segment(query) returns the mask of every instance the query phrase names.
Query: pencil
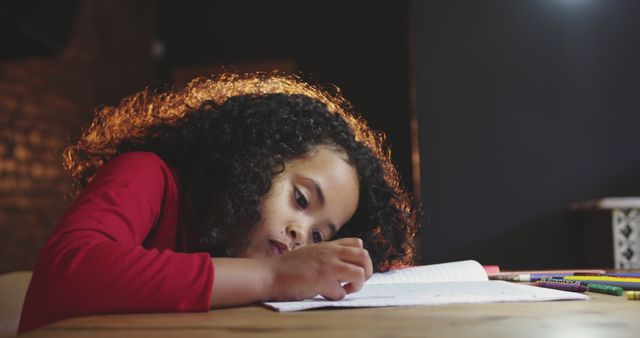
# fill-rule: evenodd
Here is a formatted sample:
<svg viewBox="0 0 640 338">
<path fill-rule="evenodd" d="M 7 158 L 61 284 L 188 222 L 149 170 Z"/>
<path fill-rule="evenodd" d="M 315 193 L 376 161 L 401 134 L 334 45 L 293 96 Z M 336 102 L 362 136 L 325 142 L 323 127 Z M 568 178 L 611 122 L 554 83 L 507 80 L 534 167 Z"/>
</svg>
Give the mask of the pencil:
<svg viewBox="0 0 640 338">
<path fill-rule="evenodd" d="M 539 280 L 544 276 L 563 276 L 580 274 L 599 275 L 606 273 L 606 270 L 588 269 L 578 269 L 574 270 L 538 270 L 498 272 L 488 273 L 489 280 L 502 280 L 518 282 L 533 282 Z"/>
<path fill-rule="evenodd" d="M 590 283 L 588 283 L 587 286 L 589 292 L 594 292 L 620 296 L 624 293 L 623 289 L 620 287 L 600 284 Z"/>
<path fill-rule="evenodd" d="M 572 276 L 572 273 L 554 273 L 556 274 L 545 273 L 539 274 L 535 273 L 529 274 L 517 274 L 499 275 L 491 276 L 490 279 L 498 280 L 502 280 L 516 282 L 535 282 L 540 280 L 546 277 L 557 278 L 562 278 L 568 276 Z"/>
<path fill-rule="evenodd" d="M 581 272 L 577 272 L 572 275 L 577 276 L 601 276 L 620 277 L 635 277 L 640 278 L 640 273 L 595 273 Z"/>
<path fill-rule="evenodd" d="M 562 278 L 569 280 L 576 280 L 580 281 L 585 280 L 593 281 L 616 282 L 625 282 L 640 283 L 640 278 L 626 277 L 599 276 L 565 276 Z"/>
<path fill-rule="evenodd" d="M 565 291 L 576 292 L 582 293 L 587 291 L 588 287 L 580 284 L 568 283 L 563 283 L 545 282 L 539 281 L 534 283 L 534 285 L 540 287 L 553 289 Z"/>
</svg>

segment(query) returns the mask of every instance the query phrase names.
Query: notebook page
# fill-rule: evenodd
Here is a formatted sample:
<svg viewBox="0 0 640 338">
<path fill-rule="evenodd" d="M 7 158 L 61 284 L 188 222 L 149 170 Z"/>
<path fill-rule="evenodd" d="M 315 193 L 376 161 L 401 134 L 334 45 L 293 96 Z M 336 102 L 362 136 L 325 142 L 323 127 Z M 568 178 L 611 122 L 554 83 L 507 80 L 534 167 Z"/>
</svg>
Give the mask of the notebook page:
<svg viewBox="0 0 640 338">
<path fill-rule="evenodd" d="M 365 283 L 369 284 L 392 283 L 414 283 L 435 282 L 458 281 L 484 281 L 488 280 L 487 274 L 482 266 L 477 261 L 471 260 L 463 261 L 412 267 L 381 273 L 374 273 L 372 277 Z"/>
<path fill-rule="evenodd" d="M 580 293 L 568 292 L 500 281 L 471 281 L 467 282 L 441 282 L 419 283 L 385 284 L 367 284 L 359 292 L 351 294 L 339 301 L 329 301 L 321 297 L 295 302 L 269 302 L 263 304 L 278 311 L 285 312 L 297 311 L 325 307 L 375 307 L 398 306 L 464 304 L 502 302 L 523 302 L 565 300 L 585 300 L 590 297 Z"/>
</svg>

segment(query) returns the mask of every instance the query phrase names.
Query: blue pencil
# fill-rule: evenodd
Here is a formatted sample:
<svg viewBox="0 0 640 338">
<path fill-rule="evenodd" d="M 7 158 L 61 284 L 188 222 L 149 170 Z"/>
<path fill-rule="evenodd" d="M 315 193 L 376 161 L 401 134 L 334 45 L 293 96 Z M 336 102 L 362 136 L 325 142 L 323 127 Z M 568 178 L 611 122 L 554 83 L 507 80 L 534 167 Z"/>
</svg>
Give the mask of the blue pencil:
<svg viewBox="0 0 640 338">
<path fill-rule="evenodd" d="M 497 280 L 502 280 L 516 282 L 533 282 L 540 281 L 542 278 L 547 277 L 558 278 L 562 278 L 566 276 L 572 276 L 574 273 L 530 273 L 520 274 L 517 273 L 513 274 L 505 274 L 490 276 L 490 279 Z"/>
<path fill-rule="evenodd" d="M 547 277 L 556 278 L 562 278 L 566 276 L 571 276 L 574 274 L 572 273 L 560 273 L 552 274 L 536 273 L 533 273 L 529 274 L 522 274 L 518 276 L 518 281 L 523 282 L 534 282 L 539 281 L 543 278 Z"/>
</svg>

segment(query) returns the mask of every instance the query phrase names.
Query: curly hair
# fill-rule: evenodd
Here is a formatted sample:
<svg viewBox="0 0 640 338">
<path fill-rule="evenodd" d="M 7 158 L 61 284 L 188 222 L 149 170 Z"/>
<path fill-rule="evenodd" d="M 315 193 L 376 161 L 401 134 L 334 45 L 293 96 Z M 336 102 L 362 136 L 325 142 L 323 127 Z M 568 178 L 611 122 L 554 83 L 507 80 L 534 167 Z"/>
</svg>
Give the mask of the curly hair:
<svg viewBox="0 0 640 338">
<path fill-rule="evenodd" d="M 156 93 L 146 90 L 125 99 L 116 107 L 102 107 L 97 109 L 95 118 L 76 144 L 68 147 L 64 153 L 64 167 L 82 187 L 87 185 L 102 165 L 117 155 L 136 150 L 152 151 L 177 170 L 188 215 L 188 235 L 189 251 L 207 251 L 211 256 L 236 256 L 248 246 L 247 234 L 261 221 L 261 202 L 269 191 L 273 180 L 291 160 L 304 157 L 319 146 L 326 146 L 344 154 L 357 173 L 360 187 L 358 206 L 354 215 L 335 237 L 355 236 L 362 239 L 377 271 L 413 264 L 416 257 L 414 239 L 419 226 L 418 213 L 419 207 L 401 186 L 398 172 L 393 164 L 383 134 L 371 130 L 336 87 L 322 88 L 308 84 L 295 76 L 276 73 L 254 73 L 248 74 L 224 73 L 217 76 L 198 78 L 189 83 L 185 89 Z"/>
</svg>

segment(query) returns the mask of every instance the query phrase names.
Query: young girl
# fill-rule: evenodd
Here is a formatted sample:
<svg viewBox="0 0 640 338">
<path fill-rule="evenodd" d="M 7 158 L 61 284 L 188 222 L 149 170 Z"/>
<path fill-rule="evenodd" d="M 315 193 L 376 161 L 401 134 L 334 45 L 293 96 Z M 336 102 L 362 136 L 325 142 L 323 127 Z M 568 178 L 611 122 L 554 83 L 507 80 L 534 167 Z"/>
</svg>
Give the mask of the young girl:
<svg viewBox="0 0 640 338">
<path fill-rule="evenodd" d="M 333 300 L 359 290 L 373 272 L 411 264 L 414 258 L 414 236 L 419 225 L 415 207 L 402 188 L 381 134 L 373 132 L 336 90 L 326 91 L 291 76 L 258 73 L 245 75 L 229 74 L 193 80 L 184 90 L 160 93 L 142 92 L 123 100 L 118 107 L 102 107 L 78 143 L 65 149 L 64 166 L 84 188 L 68 211 L 63 215 L 41 253 L 25 300 L 19 332 L 31 330 L 53 321 L 74 316 L 104 313 L 198 311 L 270 300 L 297 300 L 321 295 Z"/>
</svg>

